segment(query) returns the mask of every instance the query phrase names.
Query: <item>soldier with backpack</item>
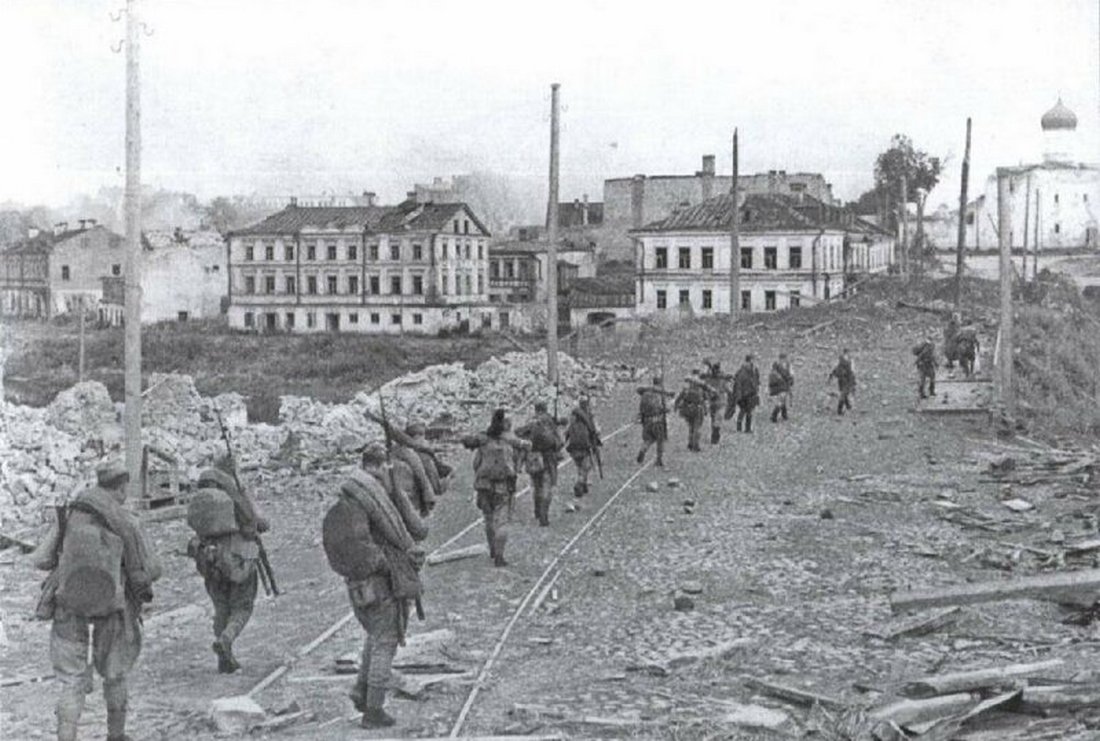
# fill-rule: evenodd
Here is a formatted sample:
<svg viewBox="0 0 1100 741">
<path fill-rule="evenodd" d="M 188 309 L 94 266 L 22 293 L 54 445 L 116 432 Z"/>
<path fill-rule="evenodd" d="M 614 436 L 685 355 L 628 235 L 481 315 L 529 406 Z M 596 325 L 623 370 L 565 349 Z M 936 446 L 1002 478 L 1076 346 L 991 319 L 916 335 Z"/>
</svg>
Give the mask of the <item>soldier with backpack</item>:
<svg viewBox="0 0 1100 741">
<path fill-rule="evenodd" d="M 771 417 L 772 423 L 778 423 L 780 415 L 784 421 L 788 421 L 788 405 L 790 401 L 794 380 L 786 353 L 780 353 L 778 360 L 774 363 L 770 372 L 768 381 L 769 395 L 775 398 L 775 403 Z"/>
<path fill-rule="evenodd" d="M 935 396 L 935 374 L 938 363 L 936 359 L 934 341 L 929 337 L 915 346 L 912 351 L 916 357 L 915 364 L 917 368 L 919 377 L 918 384 L 919 399 L 926 399 L 930 395 Z M 928 385 L 928 394 L 925 393 L 926 381 Z"/>
<path fill-rule="evenodd" d="M 516 435 L 531 442 L 532 450 L 525 457 L 525 468 L 530 477 L 534 504 L 535 516 L 540 526 L 549 526 L 549 510 L 557 480 L 557 470 L 560 452 L 564 444 L 558 429 L 558 420 L 548 412 L 547 403 L 540 401 L 534 404 L 534 418 L 516 431 Z"/>
<path fill-rule="evenodd" d="M 973 376 L 975 362 L 980 346 L 976 329 L 968 327 L 959 331 L 956 340 L 956 356 L 967 380 Z"/>
<path fill-rule="evenodd" d="M 712 390 L 708 407 L 711 421 L 711 445 L 720 443 L 721 429 L 721 423 L 726 407 L 731 377 L 727 374 L 722 374 L 720 362 L 704 360 L 706 372 L 701 375 L 702 380 L 708 384 Z"/>
<path fill-rule="evenodd" d="M 664 389 L 662 376 L 655 376 L 652 386 L 637 387 L 637 392 L 640 396 L 639 407 L 639 418 L 642 428 L 642 446 L 636 458 L 638 464 L 643 463 L 646 454 L 651 445 L 656 444 L 656 466 L 663 467 L 664 444 L 667 439 L 667 398 L 676 396 Z"/>
<path fill-rule="evenodd" d="M 213 629 L 215 637 L 212 648 L 217 657 L 218 673 L 235 673 L 240 667 L 233 653 L 233 643 L 250 620 L 258 590 L 259 535 L 269 529 L 269 522 L 258 513 L 253 502 L 246 492 L 240 490 L 234 477 L 223 469 L 233 463 L 223 459 L 215 467 L 202 472 L 197 481 L 199 488 L 188 506 L 188 523 L 196 533 L 188 544 L 188 553 L 195 561 L 197 571 L 203 577 L 205 588 L 214 606 Z"/>
<path fill-rule="evenodd" d="M 517 453 L 531 449 L 531 443 L 515 436 L 511 431 L 511 421 L 502 407 L 494 411 L 489 427 L 486 432 L 468 436 L 463 441 L 464 446 L 475 451 L 474 459 L 476 502 L 478 508 L 482 513 L 491 558 L 495 567 L 502 567 L 508 565 L 504 555 L 516 486 L 516 471 Z"/>
<path fill-rule="evenodd" d="M 141 606 L 153 599 L 152 584 L 161 574 L 160 562 L 150 548 L 137 519 L 123 507 L 129 475 L 121 461 L 109 461 L 96 470 L 97 485 L 79 494 L 69 506 L 58 511 L 58 520 L 32 560 L 37 568 L 51 572 L 45 581 L 36 616 L 51 620 L 50 657 L 61 688 L 56 707 L 58 741 L 75 741 L 90 681 L 88 662 L 89 633 L 92 646 L 92 665 L 103 679 L 108 741 L 127 741 L 125 730 L 128 699 L 127 676 L 139 655 L 142 644 Z"/>
<path fill-rule="evenodd" d="M 592 414 L 588 396 L 581 396 L 576 407 L 572 410 L 565 436 L 565 447 L 576 467 L 577 477 L 573 490 L 575 498 L 580 498 L 588 493 L 588 478 L 594 463 L 602 468 L 599 459 L 602 442 L 599 431 Z"/>
<path fill-rule="evenodd" d="M 850 399 L 856 388 L 856 377 L 853 364 L 847 349 L 843 349 L 839 356 L 838 363 L 829 374 L 828 379 L 837 378 L 839 396 L 837 410 L 837 415 L 843 415 L 846 409 L 851 411 L 852 407 Z"/>
<path fill-rule="evenodd" d="M 754 358 L 752 354 L 747 354 L 744 362 L 735 375 L 731 395 L 737 407 L 736 431 L 741 432 L 752 433 L 752 412 L 759 404 L 760 374 L 754 363 Z"/>
<path fill-rule="evenodd" d="M 386 450 L 380 443 L 371 443 L 362 451 L 361 469 L 353 471 L 341 485 L 337 502 L 329 509 L 323 521 L 322 542 L 330 567 L 345 580 L 354 614 L 366 633 L 356 683 L 350 695 L 356 709 L 362 713 L 360 724 L 363 728 L 391 727 L 397 721 L 383 709 L 397 645 L 403 645 L 411 603 L 419 604 L 422 588 L 419 573 L 424 561 L 424 550 L 415 543 L 426 536 L 427 529 L 408 503 L 401 500 L 406 494 L 395 488 Z"/>
<path fill-rule="evenodd" d="M 683 388 L 674 401 L 674 407 L 688 425 L 688 442 L 687 449 L 694 452 L 700 452 L 700 439 L 702 425 L 705 417 L 707 405 L 711 391 L 708 385 L 692 377 L 687 377 Z"/>
</svg>

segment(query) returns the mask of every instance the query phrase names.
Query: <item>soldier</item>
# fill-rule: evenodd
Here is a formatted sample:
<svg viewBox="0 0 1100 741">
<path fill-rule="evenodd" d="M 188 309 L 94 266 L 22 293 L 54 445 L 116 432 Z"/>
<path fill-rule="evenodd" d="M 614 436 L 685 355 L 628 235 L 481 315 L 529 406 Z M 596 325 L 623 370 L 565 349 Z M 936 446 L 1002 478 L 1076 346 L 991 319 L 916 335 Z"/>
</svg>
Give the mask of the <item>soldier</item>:
<svg viewBox="0 0 1100 741">
<path fill-rule="evenodd" d="M 410 423 L 404 430 L 368 410 L 364 414 L 382 426 L 394 444 L 392 449 L 394 470 L 402 489 L 410 494 L 422 517 L 427 517 L 435 506 L 436 500 L 443 492 L 446 479 L 451 470 L 437 458 L 438 450 L 427 443 L 425 436 L 426 430 L 422 424 Z"/>
<path fill-rule="evenodd" d="M 576 465 L 577 473 L 577 480 L 574 485 L 574 496 L 579 499 L 588 493 L 588 477 L 593 467 L 593 463 L 599 464 L 599 449 L 602 445 L 599 431 L 592 414 L 588 396 L 581 396 L 571 415 L 565 438 L 565 447 Z"/>
<path fill-rule="evenodd" d="M 701 376 L 702 380 L 706 382 L 711 389 L 708 407 L 711 421 L 711 445 L 716 444 L 720 441 L 721 423 L 726 407 L 730 378 L 727 374 L 722 374 L 720 363 L 711 361 L 705 360 L 706 373 Z"/>
<path fill-rule="evenodd" d="M 850 399 L 856 388 L 856 378 L 853 364 L 847 349 L 843 349 L 836 365 L 829 375 L 829 379 L 836 378 L 838 383 L 839 398 L 837 408 L 837 415 L 843 415 L 846 409 L 850 410 L 852 407 Z"/>
<path fill-rule="evenodd" d="M 491 558 L 496 568 L 508 565 L 504 555 L 516 486 L 516 452 L 531 450 L 531 443 L 515 436 L 511 431 L 511 421 L 502 407 L 494 411 L 490 425 L 487 432 L 469 436 L 463 440 L 464 447 L 476 449 L 474 459 L 476 500 L 478 508 L 482 513 Z"/>
<path fill-rule="evenodd" d="M 345 578 L 355 616 L 366 632 L 356 684 L 350 694 L 354 706 L 362 715 L 360 725 L 365 728 L 389 727 L 395 724 L 395 719 L 383 710 L 396 648 L 404 642 L 411 601 L 418 601 L 421 591 L 419 572 L 424 560 L 424 552 L 415 542 L 426 537 L 427 529 L 411 507 L 406 493 L 396 488 L 385 448 L 380 443 L 371 443 L 363 450 L 360 470 L 356 470 L 341 484 L 339 499 L 324 518 L 323 543 L 331 568 Z"/>
<path fill-rule="evenodd" d="M 933 339 L 929 337 L 922 342 L 917 344 L 912 351 L 916 358 L 915 363 L 919 374 L 918 391 L 920 399 L 926 399 L 930 395 L 935 396 L 935 373 L 938 363 L 935 356 L 935 348 Z M 926 381 L 928 382 L 928 394 L 924 393 Z"/>
<path fill-rule="evenodd" d="M 780 353 L 778 359 L 773 365 L 769 377 L 769 395 L 776 398 L 771 417 L 772 423 L 777 423 L 781 414 L 783 421 L 788 421 L 788 405 L 791 398 L 794 380 L 789 361 L 786 353 Z"/>
<path fill-rule="evenodd" d="M 959 331 L 956 340 L 956 356 L 964 372 L 966 378 L 972 378 L 974 371 L 974 365 L 980 346 L 976 330 L 972 326 Z"/>
<path fill-rule="evenodd" d="M 734 377 L 731 395 L 737 406 L 736 430 L 752 433 L 752 412 L 759 403 L 759 393 L 760 379 L 759 370 L 755 367 L 753 354 L 749 354 L 745 356 L 745 361 Z"/>
<path fill-rule="evenodd" d="M 944 329 L 943 334 L 944 343 L 943 344 L 946 367 L 949 369 L 953 368 L 955 360 L 959 359 L 957 341 L 960 329 L 961 317 L 959 313 L 952 313 L 948 322 Z"/>
<path fill-rule="evenodd" d="M 688 425 L 688 441 L 687 450 L 700 453 L 700 442 L 701 430 L 709 400 L 710 386 L 692 377 L 686 377 L 684 386 L 675 400 L 674 407 Z"/>
<path fill-rule="evenodd" d="M 557 480 L 557 470 L 560 452 L 564 444 L 558 429 L 558 420 L 548 412 L 546 402 L 540 401 L 534 405 L 535 418 L 517 430 L 517 436 L 530 441 L 532 445 L 532 451 L 526 455 L 525 468 L 531 479 L 535 517 L 541 527 L 549 526 L 549 510 Z"/>
<path fill-rule="evenodd" d="M 663 467 L 664 444 L 667 438 L 667 398 L 676 395 L 665 390 L 662 376 L 655 376 L 652 386 L 636 388 L 640 396 L 639 407 L 639 420 L 642 426 L 642 446 L 636 458 L 638 464 L 642 464 L 650 446 L 656 443 L 656 466 Z"/>
<path fill-rule="evenodd" d="M 212 648 L 217 657 L 219 673 L 232 673 L 241 668 L 233 655 L 233 643 L 246 626 L 252 614 L 258 587 L 258 536 L 269 529 L 269 522 L 258 513 L 249 495 L 238 488 L 235 478 L 224 469 L 233 463 L 223 458 L 212 468 L 202 472 L 198 479 L 199 488 L 216 488 L 227 494 L 232 501 L 237 531 L 210 537 L 195 535 L 188 544 L 188 555 L 195 559 L 196 568 L 203 578 L 206 590 L 214 605 L 213 629 L 215 638 Z"/>
<path fill-rule="evenodd" d="M 88 661 L 89 631 L 92 645 L 92 665 L 103 679 L 108 741 L 127 741 L 125 730 L 128 697 L 127 676 L 138 657 L 142 643 L 141 605 L 153 599 L 152 584 L 162 574 L 159 561 L 149 545 L 136 518 L 123 507 L 129 476 L 122 462 L 111 460 L 96 470 L 97 485 L 80 493 L 68 507 L 58 511 L 58 520 L 32 559 L 37 568 L 50 571 L 36 615 L 51 620 L 50 657 L 61 688 L 56 707 L 58 741 L 75 741 L 91 677 Z"/>
</svg>

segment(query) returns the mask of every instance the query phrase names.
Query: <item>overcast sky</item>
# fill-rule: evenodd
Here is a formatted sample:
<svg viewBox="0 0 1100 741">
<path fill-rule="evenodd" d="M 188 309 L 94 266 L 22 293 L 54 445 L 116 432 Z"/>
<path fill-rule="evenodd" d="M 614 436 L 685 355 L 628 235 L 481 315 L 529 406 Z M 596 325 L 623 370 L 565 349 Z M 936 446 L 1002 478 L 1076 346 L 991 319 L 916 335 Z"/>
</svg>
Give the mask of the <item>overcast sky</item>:
<svg viewBox="0 0 1100 741">
<path fill-rule="evenodd" d="M 920 147 L 947 160 L 944 183 L 933 195 L 934 202 L 956 199 L 966 115 L 974 116 L 972 193 L 995 166 L 1036 160 L 1041 152 L 1039 117 L 1060 96 L 1078 114 L 1081 159 L 1100 161 L 1100 3 L 1096 0 L 781 0 L 755 3 L 602 1 L 576 2 L 376 0 L 141 0 L 149 31 L 142 44 L 143 182 L 200 195 L 374 190 L 395 202 L 413 182 L 477 169 L 544 178 L 548 159 L 549 83 L 562 82 L 562 199 L 600 194 L 604 177 L 694 172 L 703 153 L 716 153 L 720 173 L 730 170 L 729 138 L 734 124 L 741 128 L 741 170 L 821 171 L 847 200 L 870 186 L 874 159 L 895 132 L 909 133 Z M 124 34 L 124 24 L 108 17 L 124 0 L 1 0 L 0 58 L 5 80 L 0 128 L 0 200 L 56 205 L 82 192 L 124 183 L 124 55 L 110 49 Z"/>
</svg>

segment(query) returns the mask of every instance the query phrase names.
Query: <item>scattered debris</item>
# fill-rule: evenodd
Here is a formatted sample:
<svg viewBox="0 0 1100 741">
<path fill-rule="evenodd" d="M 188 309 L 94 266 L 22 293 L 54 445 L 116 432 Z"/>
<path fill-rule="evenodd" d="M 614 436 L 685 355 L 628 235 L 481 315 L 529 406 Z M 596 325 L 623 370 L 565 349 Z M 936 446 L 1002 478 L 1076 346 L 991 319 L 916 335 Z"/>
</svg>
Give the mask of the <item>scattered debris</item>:
<svg viewBox="0 0 1100 741">
<path fill-rule="evenodd" d="M 439 553 L 433 553 L 427 557 L 426 562 L 428 565 L 433 566 L 460 560 L 481 556 L 488 554 L 488 547 L 484 542 L 466 547 L 447 552 Z"/>
<path fill-rule="evenodd" d="M 239 695 L 230 697 L 215 699 L 210 706 L 209 717 L 220 733 L 242 734 L 246 732 L 253 726 L 263 722 L 266 718 L 266 711 L 251 697 L 247 695 Z"/>
<path fill-rule="evenodd" d="M 927 698 L 933 696 L 1004 686 L 1017 679 L 1041 675 L 1050 670 L 1057 669 L 1065 665 L 1062 659 L 1052 659 L 1028 664 L 1015 664 L 999 667 L 980 669 L 926 677 L 905 683 L 901 690 L 905 696 L 913 698 Z"/>
<path fill-rule="evenodd" d="M 932 589 L 896 592 L 889 597 L 893 611 L 942 606 L 972 604 L 1010 599 L 1029 598 L 1092 605 L 1100 593 L 1100 568 L 1078 571 L 1026 576 L 1008 580 L 1002 580 Z"/>
<path fill-rule="evenodd" d="M 932 611 L 927 614 L 897 619 L 880 629 L 875 635 L 885 640 L 892 640 L 904 636 L 924 635 L 935 631 L 952 624 L 961 615 L 961 608 L 954 606 Z"/>
</svg>

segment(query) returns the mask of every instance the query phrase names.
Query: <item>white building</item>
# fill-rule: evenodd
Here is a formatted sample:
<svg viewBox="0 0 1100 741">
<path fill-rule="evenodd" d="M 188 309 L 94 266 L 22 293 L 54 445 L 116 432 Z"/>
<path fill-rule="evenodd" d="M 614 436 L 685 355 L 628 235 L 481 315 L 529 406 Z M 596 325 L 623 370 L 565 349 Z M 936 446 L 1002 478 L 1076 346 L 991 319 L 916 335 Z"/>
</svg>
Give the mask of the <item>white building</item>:
<svg viewBox="0 0 1100 741">
<path fill-rule="evenodd" d="M 253 226 L 229 234 L 229 326 L 264 331 L 336 331 L 382 333 L 433 333 L 450 328 L 495 328 L 497 324 L 488 301 L 488 230 L 465 203 L 419 203 L 413 198 L 397 206 L 305 207 L 293 204 Z"/>
<path fill-rule="evenodd" d="M 747 311 L 775 311 L 839 296 L 859 273 L 884 272 L 894 261 L 893 237 L 846 211 L 808 196 L 744 195 L 737 210 L 740 227 L 740 307 Z M 717 196 L 632 232 L 636 246 L 636 313 L 646 315 L 676 310 L 704 316 L 729 313 L 731 195 Z"/>
</svg>

